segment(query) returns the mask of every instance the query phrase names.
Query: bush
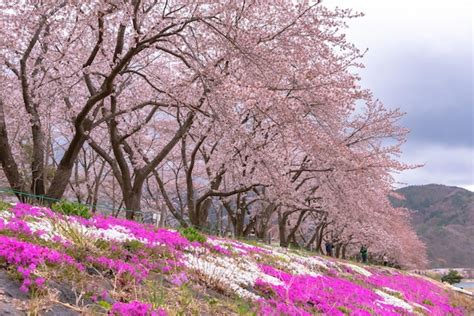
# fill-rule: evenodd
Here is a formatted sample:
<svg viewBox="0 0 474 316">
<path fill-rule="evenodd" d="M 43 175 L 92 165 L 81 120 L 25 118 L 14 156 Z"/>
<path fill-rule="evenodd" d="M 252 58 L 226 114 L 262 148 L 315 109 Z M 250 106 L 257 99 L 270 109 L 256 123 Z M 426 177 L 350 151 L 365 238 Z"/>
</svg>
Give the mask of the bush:
<svg viewBox="0 0 474 316">
<path fill-rule="evenodd" d="M 187 239 L 191 242 L 196 241 L 203 243 L 206 241 L 206 237 L 199 232 L 199 231 L 192 227 L 187 227 L 189 228 L 181 228 L 179 231 L 183 237 L 184 237 Z"/>
<path fill-rule="evenodd" d="M 453 284 L 458 283 L 461 281 L 462 277 L 458 272 L 454 270 L 450 270 L 448 274 L 444 275 L 441 279 L 442 282 L 448 282 L 449 284 Z"/>
<path fill-rule="evenodd" d="M 61 213 L 65 215 L 73 215 L 82 217 L 87 219 L 91 217 L 92 215 L 90 212 L 88 207 L 84 205 L 78 203 L 66 201 L 67 200 L 62 200 L 62 201 L 54 203 L 51 208 L 55 211 Z"/>
</svg>

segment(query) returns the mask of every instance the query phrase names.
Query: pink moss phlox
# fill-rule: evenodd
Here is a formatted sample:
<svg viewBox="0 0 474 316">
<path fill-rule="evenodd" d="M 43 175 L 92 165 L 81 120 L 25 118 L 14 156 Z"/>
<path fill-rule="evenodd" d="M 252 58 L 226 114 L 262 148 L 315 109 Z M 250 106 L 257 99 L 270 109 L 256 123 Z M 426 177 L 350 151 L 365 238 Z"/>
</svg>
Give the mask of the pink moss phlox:
<svg viewBox="0 0 474 316">
<path fill-rule="evenodd" d="M 290 282 L 293 277 L 291 274 L 287 273 L 273 267 L 274 266 L 264 265 L 263 264 L 259 266 L 261 270 L 265 273 L 278 279 L 286 283 Z"/>
<path fill-rule="evenodd" d="M 71 248 L 73 245 L 73 243 L 66 239 L 60 236 L 56 235 L 53 235 L 51 239 L 52 241 L 60 244 L 64 247 L 67 248 Z"/>
<path fill-rule="evenodd" d="M 129 231 L 132 236 L 149 244 L 163 244 L 174 249 L 183 249 L 190 246 L 190 242 L 185 238 L 181 236 L 178 232 L 168 230 L 163 228 L 157 229 L 150 225 L 146 225 L 133 221 L 111 217 L 107 217 L 101 215 L 97 215 L 88 220 L 83 218 L 76 218 L 76 220 L 85 226 L 92 226 L 101 229 L 107 229 L 112 228 L 115 226 L 119 226 Z"/>
<path fill-rule="evenodd" d="M 223 247 L 219 245 L 215 245 L 211 247 L 211 251 L 212 250 L 221 254 L 228 256 L 232 256 L 232 252 L 226 248 Z"/>
<path fill-rule="evenodd" d="M 463 315 L 462 310 L 452 307 L 449 303 L 449 298 L 447 293 L 443 289 L 428 281 L 418 277 L 404 275 L 397 273 L 389 275 L 374 274 L 367 278 L 363 278 L 366 282 L 374 286 L 381 288 L 385 287 L 401 293 L 409 301 L 414 302 L 423 306 L 429 310 L 431 315 Z"/>
<path fill-rule="evenodd" d="M 258 301 L 259 309 L 259 315 L 270 316 L 279 316 L 283 315 L 288 316 L 311 316 L 312 314 L 298 307 L 293 305 L 289 305 L 285 302 L 281 302 L 280 300 L 274 299 L 266 300 L 262 299 Z"/>
<path fill-rule="evenodd" d="M 113 259 L 101 256 L 102 257 L 95 257 L 89 256 L 85 259 L 89 262 L 111 270 L 120 275 L 120 274 L 127 273 L 135 278 L 139 282 L 145 279 L 148 275 L 149 271 L 144 267 L 128 263 L 119 259 Z"/>
<path fill-rule="evenodd" d="M 180 272 L 180 273 L 173 275 L 171 279 L 171 283 L 177 286 L 182 286 L 183 284 L 188 282 L 189 280 L 185 272 Z"/>
<path fill-rule="evenodd" d="M 27 216 L 36 217 L 60 218 L 64 217 L 60 214 L 55 212 L 48 208 L 44 207 L 33 206 L 33 205 L 18 202 L 10 210 L 14 217 L 19 218 L 23 218 Z"/>
<path fill-rule="evenodd" d="M 233 241 L 232 246 L 236 248 L 244 251 L 248 253 L 265 254 L 271 254 L 271 252 L 269 250 L 259 247 L 247 245 L 238 242 L 234 242 Z"/>
<path fill-rule="evenodd" d="M 17 233 L 21 233 L 30 236 L 34 233 L 32 231 L 30 228 L 24 220 L 18 217 L 15 217 L 5 224 L 4 225 L 3 229 L 11 231 Z"/>
<path fill-rule="evenodd" d="M 351 311 L 360 310 L 371 309 L 378 315 L 397 315 L 404 311 L 399 308 L 381 303 L 384 299 L 372 291 L 366 288 L 346 280 L 328 276 L 293 275 L 282 271 L 267 265 L 261 265 L 260 267 L 263 272 L 278 279 L 284 283 L 283 285 L 276 285 L 268 283 L 262 280 L 257 280 L 256 284 L 256 288 L 262 290 L 264 293 L 272 295 L 271 300 L 284 303 L 291 307 L 297 308 L 294 314 L 289 315 L 298 315 L 300 309 L 312 314 L 316 310 L 327 315 L 345 315 L 339 308 L 343 308 Z M 282 308 L 272 302 L 271 304 L 260 304 L 267 314 L 272 307 L 273 309 L 269 315 L 278 315 L 278 309 Z"/>
<path fill-rule="evenodd" d="M 43 214 L 40 208 L 28 204 L 20 203 L 20 202 L 15 204 L 15 206 L 11 208 L 11 211 L 14 216 L 14 217 L 21 218 L 25 218 L 23 217 L 28 216 L 39 217 L 43 215 Z"/>
<path fill-rule="evenodd" d="M 22 241 L 12 237 L 0 236 L 0 257 L 10 265 L 16 268 L 23 278 L 23 283 L 20 289 L 26 292 L 33 283 L 34 280 L 37 286 L 42 286 L 44 282 L 44 279 L 36 279 L 32 274 L 38 266 L 45 264 L 50 264 L 74 266 L 80 270 L 84 270 L 83 266 L 78 263 L 71 257 L 58 251 L 37 245 Z"/>
<path fill-rule="evenodd" d="M 109 314 L 117 316 L 167 316 L 168 314 L 162 309 L 153 310 L 151 304 L 148 304 L 137 301 L 131 301 L 133 302 L 125 303 L 117 302 L 113 305 L 111 310 Z"/>
<path fill-rule="evenodd" d="M 194 241 L 190 243 L 190 246 L 196 248 L 201 248 L 202 246 L 202 244 L 198 241 Z"/>
</svg>

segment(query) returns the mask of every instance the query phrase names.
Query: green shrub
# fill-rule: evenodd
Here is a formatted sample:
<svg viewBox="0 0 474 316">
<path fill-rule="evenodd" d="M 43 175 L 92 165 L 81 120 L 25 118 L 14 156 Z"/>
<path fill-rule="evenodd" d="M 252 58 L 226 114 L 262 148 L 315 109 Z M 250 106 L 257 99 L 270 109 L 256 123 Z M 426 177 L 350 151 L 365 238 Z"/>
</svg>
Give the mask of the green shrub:
<svg viewBox="0 0 474 316">
<path fill-rule="evenodd" d="M 62 200 L 62 201 L 54 203 L 51 208 L 55 211 L 66 215 L 73 215 L 83 217 L 87 219 L 91 217 L 92 215 L 90 212 L 88 207 L 84 205 L 78 203 L 66 201 L 67 200 Z"/>
<path fill-rule="evenodd" d="M 442 282 L 448 282 L 449 284 L 453 284 L 461 282 L 462 278 L 462 276 L 455 270 L 450 270 L 448 274 L 444 275 L 441 279 Z"/>
<path fill-rule="evenodd" d="M 189 228 L 181 228 L 179 231 L 183 237 L 184 237 L 190 241 L 191 242 L 197 241 L 203 243 L 206 241 L 206 237 L 199 232 L 199 231 L 192 227 L 187 227 Z"/>
</svg>

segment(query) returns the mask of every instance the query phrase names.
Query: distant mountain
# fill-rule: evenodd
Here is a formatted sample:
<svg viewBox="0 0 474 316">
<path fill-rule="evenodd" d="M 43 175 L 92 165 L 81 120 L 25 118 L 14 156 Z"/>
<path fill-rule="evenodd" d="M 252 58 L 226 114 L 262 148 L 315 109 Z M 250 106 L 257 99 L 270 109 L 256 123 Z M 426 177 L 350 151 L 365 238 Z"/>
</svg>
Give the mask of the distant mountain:
<svg viewBox="0 0 474 316">
<path fill-rule="evenodd" d="M 412 223 L 419 236 L 426 244 L 431 268 L 443 268 L 447 267 L 456 268 L 474 268 L 474 193 L 465 189 L 435 184 L 412 186 L 399 189 L 396 192 L 403 196 L 404 200 L 391 198 L 393 206 L 404 207 L 413 210 Z"/>
</svg>

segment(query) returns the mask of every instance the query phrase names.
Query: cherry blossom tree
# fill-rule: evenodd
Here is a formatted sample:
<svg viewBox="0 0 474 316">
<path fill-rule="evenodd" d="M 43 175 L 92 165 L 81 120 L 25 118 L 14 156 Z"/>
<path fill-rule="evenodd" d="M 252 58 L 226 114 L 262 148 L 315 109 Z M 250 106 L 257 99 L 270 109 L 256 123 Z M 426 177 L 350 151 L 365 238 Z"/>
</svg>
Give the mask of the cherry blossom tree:
<svg viewBox="0 0 474 316">
<path fill-rule="evenodd" d="M 1 1 L 0 79 L 4 84 L 0 93 L 0 158 L 3 172 L 11 188 L 57 199 L 65 194 L 95 205 L 101 197 L 126 208 L 128 219 L 144 207 L 157 207 L 171 215 L 178 224 L 209 228 L 209 214 L 218 208 L 238 237 L 254 233 L 261 238 L 276 230 L 281 246 L 295 244 L 320 250 L 325 239 L 336 244 L 336 253 L 344 257 L 364 242 L 383 253 L 385 244 L 400 259 L 400 243 L 387 223 L 394 223 L 405 232 L 413 253 L 422 247 L 407 223 L 405 212 L 390 207 L 387 198 L 393 187 L 392 173 L 415 167 L 399 163 L 400 147 L 406 140 L 407 130 L 398 125 L 403 114 L 398 110 L 388 110 L 365 89 L 360 86 L 358 72 L 364 54 L 347 41 L 343 32 L 347 20 L 360 15 L 349 10 L 329 10 L 318 1 L 216 1 L 91 0 L 75 2 L 57 0 L 44 2 L 18 1 Z"/>
</svg>

